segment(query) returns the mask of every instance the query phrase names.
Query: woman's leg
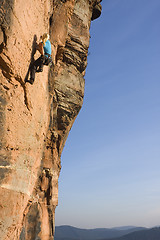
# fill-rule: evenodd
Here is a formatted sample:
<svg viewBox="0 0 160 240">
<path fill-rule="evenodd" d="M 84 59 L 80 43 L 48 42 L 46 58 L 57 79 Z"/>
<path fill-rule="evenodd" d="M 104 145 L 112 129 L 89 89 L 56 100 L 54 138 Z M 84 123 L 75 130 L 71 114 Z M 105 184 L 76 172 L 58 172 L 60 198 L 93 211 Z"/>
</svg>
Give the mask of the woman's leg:
<svg viewBox="0 0 160 240">
<path fill-rule="evenodd" d="M 30 72 L 30 81 L 33 85 L 33 83 L 35 79 L 35 74 L 37 70 L 38 66 L 39 68 L 43 68 L 43 56 L 39 57 L 32 65 L 31 63 Z"/>
</svg>

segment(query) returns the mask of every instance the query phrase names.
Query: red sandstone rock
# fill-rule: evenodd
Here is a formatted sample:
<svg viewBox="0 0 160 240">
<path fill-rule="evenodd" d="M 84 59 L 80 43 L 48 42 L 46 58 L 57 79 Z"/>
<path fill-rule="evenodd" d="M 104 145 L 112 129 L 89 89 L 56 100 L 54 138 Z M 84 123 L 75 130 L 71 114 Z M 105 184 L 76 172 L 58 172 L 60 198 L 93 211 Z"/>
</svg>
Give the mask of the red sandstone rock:
<svg viewBox="0 0 160 240">
<path fill-rule="evenodd" d="M 61 167 L 60 157 L 69 132 L 78 113 L 83 103 L 84 89 L 84 79 L 85 69 L 87 65 L 87 56 L 89 44 L 89 30 L 91 18 L 94 19 L 100 15 L 100 11 L 99 0 L 29 0 L 25 1 L 21 0 L 0 0 L 0 134 L 0 217 L 0 240 L 33 240 L 38 239 L 45 240 L 49 240 L 53 239 L 54 233 L 54 217 L 55 211 L 58 201 L 58 179 Z M 33 57 L 36 59 L 39 55 L 35 51 L 36 40 L 45 32 L 50 32 L 52 48 L 52 57 L 56 67 L 45 67 L 43 73 L 37 73 L 35 81 L 33 85 L 25 82 L 30 62 Z"/>
</svg>

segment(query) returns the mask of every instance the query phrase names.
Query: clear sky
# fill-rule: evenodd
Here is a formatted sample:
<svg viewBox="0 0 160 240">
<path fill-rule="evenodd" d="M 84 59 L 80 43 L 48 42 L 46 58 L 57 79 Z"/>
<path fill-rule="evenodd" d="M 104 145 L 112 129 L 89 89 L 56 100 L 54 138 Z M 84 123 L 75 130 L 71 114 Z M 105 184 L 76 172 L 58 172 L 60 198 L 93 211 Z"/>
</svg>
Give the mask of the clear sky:
<svg viewBox="0 0 160 240">
<path fill-rule="evenodd" d="M 102 0 L 103 11 L 100 18 L 92 22 L 90 31 L 91 37 L 88 60 L 88 65 L 85 78 L 86 81 L 84 103 L 67 140 L 62 156 L 62 168 L 59 181 L 59 205 L 56 210 L 56 225 L 70 225 L 83 228 L 112 227 L 131 225 L 151 227 L 160 224 L 160 0 Z"/>
</svg>

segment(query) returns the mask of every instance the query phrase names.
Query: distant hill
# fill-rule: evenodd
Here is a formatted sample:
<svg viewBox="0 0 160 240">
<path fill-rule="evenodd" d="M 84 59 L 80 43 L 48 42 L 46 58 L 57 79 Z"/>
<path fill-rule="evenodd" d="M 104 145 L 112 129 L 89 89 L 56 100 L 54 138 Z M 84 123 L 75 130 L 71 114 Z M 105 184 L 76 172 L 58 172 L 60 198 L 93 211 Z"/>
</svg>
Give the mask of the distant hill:
<svg viewBox="0 0 160 240">
<path fill-rule="evenodd" d="M 122 230 L 134 229 L 137 228 L 142 230 L 143 229 L 147 229 L 145 228 L 132 226 L 123 226 L 119 227 L 115 227 L 111 229 Z"/>
<path fill-rule="evenodd" d="M 113 228 L 109 229 L 105 228 L 89 229 L 81 229 L 70 226 L 59 226 L 55 228 L 55 240 L 91 240 L 109 239 L 118 238 L 132 232 L 139 231 L 146 228 L 136 227 L 129 227 Z"/>
<path fill-rule="evenodd" d="M 139 231 L 133 232 L 124 236 L 116 238 L 112 238 L 108 239 L 109 238 L 102 239 L 105 240 L 160 240 L 160 227 L 158 227 L 154 228 L 145 230 L 141 230 Z M 98 240 L 102 240 L 100 237 Z"/>
</svg>

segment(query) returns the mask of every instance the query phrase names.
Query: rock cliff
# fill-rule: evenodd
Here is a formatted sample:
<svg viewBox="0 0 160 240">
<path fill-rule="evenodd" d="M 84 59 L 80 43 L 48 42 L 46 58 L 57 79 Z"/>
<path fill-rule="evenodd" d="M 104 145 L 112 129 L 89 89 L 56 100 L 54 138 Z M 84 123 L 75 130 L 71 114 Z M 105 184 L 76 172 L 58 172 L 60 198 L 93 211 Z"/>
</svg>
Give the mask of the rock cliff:
<svg viewBox="0 0 160 240">
<path fill-rule="evenodd" d="M 0 240 L 51 240 L 54 236 L 54 217 L 55 211 L 58 201 L 58 179 L 61 167 L 60 157 L 69 132 L 79 111 L 82 106 L 84 93 L 84 76 L 87 63 L 87 57 L 90 35 L 89 36 L 90 21 L 100 16 L 101 10 L 100 0 L 0 0 L 0 134 Z M 33 85 L 25 81 L 28 77 L 30 63 L 40 55 L 36 52 L 36 42 L 44 32 L 50 33 L 50 39 L 52 46 L 52 58 L 55 66 L 45 67 L 43 73 L 37 73 L 35 81 Z"/>
</svg>

